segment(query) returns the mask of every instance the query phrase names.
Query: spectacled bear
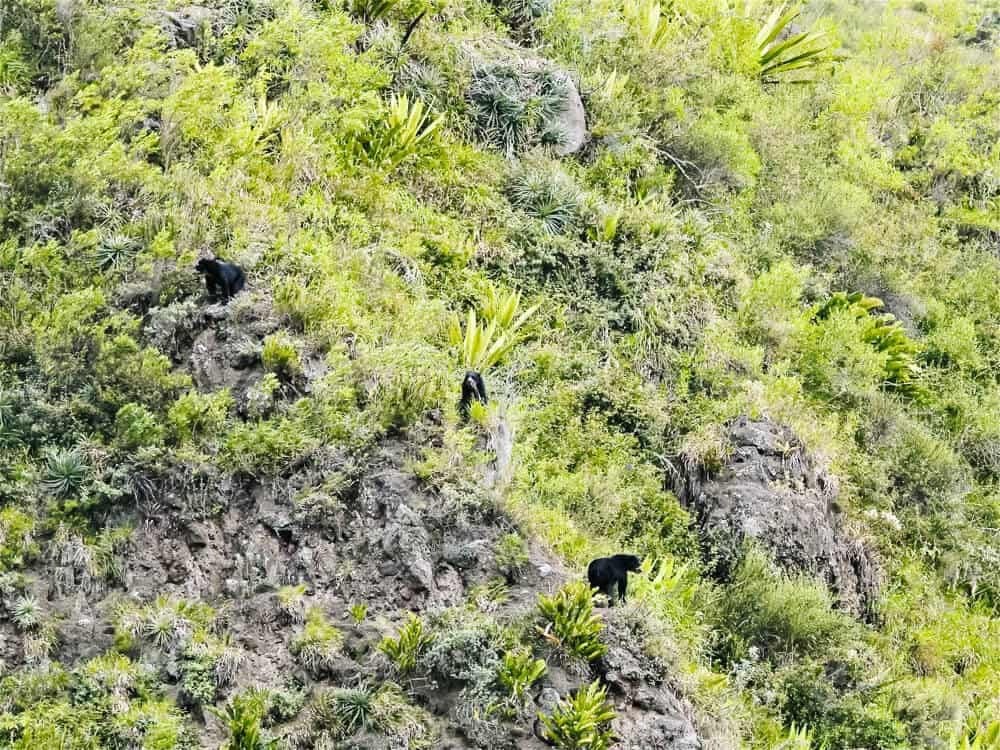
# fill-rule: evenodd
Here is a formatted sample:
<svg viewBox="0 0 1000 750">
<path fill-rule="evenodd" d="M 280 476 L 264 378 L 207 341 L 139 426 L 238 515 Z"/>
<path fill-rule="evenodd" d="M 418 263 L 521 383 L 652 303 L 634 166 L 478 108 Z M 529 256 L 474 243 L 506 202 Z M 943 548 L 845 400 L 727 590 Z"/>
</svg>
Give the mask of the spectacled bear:
<svg viewBox="0 0 1000 750">
<path fill-rule="evenodd" d="M 485 387 L 484 381 L 480 373 L 475 371 L 467 371 L 463 379 L 460 404 L 459 403 L 460 412 L 463 418 L 468 418 L 470 407 L 473 400 L 477 400 L 484 405 L 488 403 L 488 398 Z"/>
<path fill-rule="evenodd" d="M 214 298 L 220 296 L 223 303 L 230 301 L 233 296 L 244 288 L 245 282 L 245 276 L 243 270 L 237 265 L 218 259 L 203 258 L 196 263 L 195 271 L 205 275 L 206 286 L 210 295 Z"/>
<path fill-rule="evenodd" d="M 637 556 L 629 554 L 617 554 L 610 557 L 598 558 L 590 562 L 587 571 L 588 580 L 591 587 L 597 589 L 608 596 L 610 606 L 614 606 L 614 589 L 617 584 L 619 598 L 623 604 L 626 600 L 627 578 L 628 572 L 639 572 L 642 560 Z"/>
</svg>

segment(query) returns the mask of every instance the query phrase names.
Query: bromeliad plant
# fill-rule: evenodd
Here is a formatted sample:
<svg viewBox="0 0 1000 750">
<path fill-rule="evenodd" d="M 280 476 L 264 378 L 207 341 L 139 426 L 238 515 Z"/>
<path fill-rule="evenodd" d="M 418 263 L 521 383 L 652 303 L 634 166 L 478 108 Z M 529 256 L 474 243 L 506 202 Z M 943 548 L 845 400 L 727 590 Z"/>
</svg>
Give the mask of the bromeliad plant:
<svg viewBox="0 0 1000 750">
<path fill-rule="evenodd" d="M 813 322 L 824 321 L 837 311 L 848 310 L 856 319 L 864 321 L 866 325 L 861 335 L 862 339 L 876 350 L 886 355 L 884 379 L 886 389 L 895 391 L 908 398 L 919 401 L 926 395 L 919 381 L 923 371 L 916 359 L 921 347 L 907 335 L 900 322 L 890 313 L 875 314 L 884 305 L 880 299 L 866 296 L 859 292 L 849 294 L 845 292 L 835 292 L 813 315 Z"/>
<path fill-rule="evenodd" d="M 761 28 L 755 38 L 757 56 L 758 74 L 762 81 L 772 83 L 779 81 L 781 76 L 794 71 L 815 70 L 827 62 L 830 44 L 817 45 L 826 37 L 822 32 L 809 31 L 791 35 L 784 39 L 778 38 L 801 12 L 798 6 L 786 11 L 787 4 L 784 3 L 775 9 Z M 809 78 L 798 78 L 795 82 L 805 82 Z"/>
<path fill-rule="evenodd" d="M 994 721 L 976 731 L 972 734 L 966 733 L 951 740 L 951 750 L 1000 750 L 1000 721 Z"/>
<path fill-rule="evenodd" d="M 580 688 L 571 699 L 563 699 L 550 716 L 538 714 L 544 726 L 545 738 L 557 747 L 575 750 L 605 750 L 611 746 L 614 736 L 608 725 L 615 718 L 615 714 L 607 700 L 606 687 L 601 687 L 598 679 L 585 688 Z"/>
<path fill-rule="evenodd" d="M 450 333 L 451 344 L 461 350 L 462 363 L 467 369 L 483 372 L 504 359 L 523 338 L 520 331 L 537 310 L 539 306 L 534 306 L 518 315 L 521 299 L 520 292 L 501 293 L 494 285 L 489 284 L 480 305 L 483 316 L 482 322 L 477 316 L 475 309 L 469 309 L 464 334 L 457 314 L 452 318 Z"/>
<path fill-rule="evenodd" d="M 538 603 L 540 612 L 548 622 L 545 628 L 537 627 L 538 632 L 547 640 L 571 654 L 592 662 L 607 652 L 607 647 L 599 641 L 598 635 L 604 627 L 599 618 L 594 612 L 592 598 L 595 591 L 583 582 L 571 582 L 558 591 L 554 597 L 539 594 Z"/>
<path fill-rule="evenodd" d="M 623 15 L 633 31 L 640 45 L 647 51 L 654 51 L 663 48 L 668 41 L 669 27 L 667 19 L 660 2 L 656 0 L 626 0 L 623 4 Z"/>
<path fill-rule="evenodd" d="M 407 159 L 417 154 L 439 129 L 444 120 L 443 115 L 433 118 L 431 112 L 421 100 L 410 100 L 406 94 L 394 95 L 390 99 L 388 112 L 383 121 L 360 137 L 360 152 L 369 163 L 391 171 Z"/>
<path fill-rule="evenodd" d="M 205 707 L 223 721 L 229 732 L 229 738 L 223 746 L 223 750 L 272 750 L 277 747 L 278 739 L 265 740 L 262 734 L 261 725 L 265 710 L 265 695 L 254 690 L 244 694 L 234 696 L 221 711 L 211 706 Z"/>
<path fill-rule="evenodd" d="M 425 633 L 422 621 L 411 612 L 407 621 L 400 627 L 397 638 L 387 637 L 383 638 L 378 647 L 380 651 L 386 654 L 393 663 L 400 674 L 407 674 L 415 668 L 418 656 L 435 640 L 433 634 Z"/>
<path fill-rule="evenodd" d="M 504 652 L 499 672 L 500 683 L 510 690 L 511 699 L 521 700 L 532 684 L 543 676 L 547 669 L 545 661 L 541 659 L 534 659 L 530 650 L 526 648 Z"/>
</svg>

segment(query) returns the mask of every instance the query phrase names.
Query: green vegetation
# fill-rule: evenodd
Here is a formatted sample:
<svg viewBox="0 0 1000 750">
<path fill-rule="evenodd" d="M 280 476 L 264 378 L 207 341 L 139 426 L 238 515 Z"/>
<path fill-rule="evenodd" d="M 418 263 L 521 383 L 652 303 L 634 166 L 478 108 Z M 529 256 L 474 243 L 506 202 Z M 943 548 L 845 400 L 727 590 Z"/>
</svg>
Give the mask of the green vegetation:
<svg viewBox="0 0 1000 750">
<path fill-rule="evenodd" d="M 606 652 L 606 646 L 599 641 L 598 636 L 603 627 L 599 617 L 593 612 L 592 596 L 597 592 L 580 581 L 564 585 L 552 598 L 541 593 L 538 598 L 538 609 L 547 622 L 544 628 L 536 626 L 542 636 L 569 655 L 578 657 L 588 661 L 594 660 Z"/>
<path fill-rule="evenodd" d="M 547 668 L 544 659 L 534 659 L 530 651 L 526 649 L 519 649 L 515 651 L 508 651 L 504 653 L 499 674 L 500 682 L 511 691 L 511 697 L 516 700 L 521 700 L 531 685 L 545 674 Z"/>
<path fill-rule="evenodd" d="M 606 699 L 606 688 L 600 686 L 599 681 L 595 681 L 585 688 L 581 688 L 570 698 L 563 700 L 550 716 L 540 715 L 545 728 L 545 737 L 558 747 L 570 750 L 605 750 L 612 745 L 614 735 L 607 727 L 615 715 Z"/>
<path fill-rule="evenodd" d="M 291 641 L 290 650 L 310 672 L 318 674 L 330 669 L 341 650 L 343 642 L 343 634 L 328 621 L 322 610 L 317 607 L 311 607 L 305 612 L 304 627 Z"/>
<path fill-rule="evenodd" d="M 57 747 L 177 750 L 201 745 L 203 708 L 222 710 L 233 747 L 260 747 L 292 720 L 307 744 L 333 746 L 370 733 L 426 748 L 449 721 L 497 748 L 539 684 L 549 650 L 586 672 L 604 649 L 589 589 L 572 583 L 511 624 L 537 559 L 551 551 L 573 572 L 594 556 L 629 550 L 650 561 L 630 582 L 629 622 L 643 622 L 635 643 L 662 660 L 719 747 L 884 748 L 995 747 L 1000 667 L 1000 39 L 996 3 L 980 0 L 803 3 L 636 0 L 206 0 L 202 2 L 6 0 L 0 10 L 0 611 L 6 641 L 0 695 L 0 745 L 17 749 Z M 334 541 L 369 503 L 388 454 L 413 459 L 416 486 L 449 511 L 444 537 L 502 517 L 476 589 L 460 591 L 461 616 L 419 611 L 380 645 L 366 640 L 386 607 L 337 561 L 340 604 L 306 612 L 300 586 L 268 594 L 278 646 L 290 649 L 307 684 L 263 707 L 233 687 L 248 684 L 238 637 L 248 631 L 250 597 L 305 578 L 290 567 L 263 581 L 252 549 L 228 570 L 200 570 L 202 546 L 258 506 Z M 834 487 L 845 528 L 877 553 L 885 577 L 870 623 L 848 616 L 827 585 L 750 551 L 723 581 L 685 506 L 685 479 L 715 474 L 734 457 L 725 426 L 741 414 L 789 425 Z M 609 718 L 600 686 L 591 686 L 548 718 L 550 737 L 568 747 L 601 747 Z M 241 264 L 249 283 L 227 306 L 209 307 L 193 263 L 209 254 Z M 454 409 L 464 368 L 483 371 L 492 402 L 465 423 Z M 448 681 L 463 708 L 436 716 L 416 678 Z M 336 665 L 382 649 L 363 684 L 335 684 Z M 566 155 L 578 94 L 585 107 L 586 143 Z M 450 654 L 475 655 L 476 673 L 460 668 Z M 298 546 L 294 565 L 323 565 Z"/>
<path fill-rule="evenodd" d="M 415 668 L 419 655 L 434 642 L 434 634 L 425 633 L 423 622 L 411 612 L 404 624 L 400 626 L 396 639 L 386 635 L 378 645 L 379 650 L 387 656 L 400 674 L 404 675 L 411 671 Z"/>
<path fill-rule="evenodd" d="M 256 692 L 250 692 L 233 696 L 222 710 L 209 707 L 225 724 L 229 733 L 229 737 L 222 750 L 272 750 L 277 747 L 277 739 L 265 740 L 261 732 L 261 722 L 263 718 L 265 706 L 265 696 Z"/>
</svg>

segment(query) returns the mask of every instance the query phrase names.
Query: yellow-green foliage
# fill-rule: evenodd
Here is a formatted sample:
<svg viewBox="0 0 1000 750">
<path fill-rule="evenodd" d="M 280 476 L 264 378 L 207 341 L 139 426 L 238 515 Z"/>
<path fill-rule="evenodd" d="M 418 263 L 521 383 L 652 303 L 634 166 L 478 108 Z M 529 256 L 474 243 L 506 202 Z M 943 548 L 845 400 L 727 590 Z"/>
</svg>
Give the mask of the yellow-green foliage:
<svg viewBox="0 0 1000 750">
<path fill-rule="evenodd" d="M 606 698 L 607 688 L 600 686 L 600 682 L 596 680 L 588 686 L 578 689 L 573 696 L 562 700 L 551 715 L 540 715 L 545 730 L 544 736 L 557 747 L 569 750 L 605 750 L 612 745 L 614 735 L 608 725 L 615 718 L 615 714 Z"/>
<path fill-rule="evenodd" d="M 406 622 L 400 627 L 396 638 L 385 636 L 378 645 L 379 650 L 386 654 L 400 674 L 407 674 L 415 668 L 418 656 L 433 643 L 435 636 L 431 633 L 425 633 L 423 622 L 411 612 Z"/>
<path fill-rule="evenodd" d="M 580 582 L 572 582 L 564 586 L 552 597 L 539 593 L 538 602 L 539 611 L 547 622 L 544 627 L 536 626 L 540 634 L 547 640 L 570 655 L 591 661 L 600 657 L 607 651 L 607 647 L 599 640 L 598 635 L 604 629 L 600 618 L 593 610 L 592 596 L 593 592 L 587 584 Z"/>
<path fill-rule="evenodd" d="M 340 654 L 344 638 L 343 634 L 327 620 L 322 610 L 317 607 L 310 607 L 305 613 L 305 621 L 302 630 L 292 638 L 290 650 L 307 669 L 317 674 L 329 669 Z"/>
<path fill-rule="evenodd" d="M 807 741 L 832 747 L 932 747 L 985 741 L 998 687 L 1000 472 L 1000 181 L 997 28 L 989 7 L 975 0 L 803 4 L 635 0 L 518 0 L 514 3 L 266 0 L 203 3 L 208 19 L 188 36 L 163 14 L 190 10 L 165 0 L 67 4 L 49 0 L 8 0 L 0 13 L 0 550 L 4 600 L 17 610 L 32 665 L 59 657 L 47 605 L 26 589 L 27 567 L 73 558 L 75 575 L 121 587 L 127 548 L 107 523 L 160 502 L 157 491 L 199 466 L 210 480 L 300 485 L 301 473 L 328 472 L 305 492 L 297 511 L 328 524 L 388 441 L 405 456 L 440 451 L 421 477 L 440 498 L 480 502 L 479 469 L 509 444 L 508 485 L 493 485 L 491 500 L 579 572 L 595 556 L 629 549 L 651 560 L 634 584 L 635 604 L 696 686 L 691 696 L 733 747 Z M 748 559 L 730 582 L 711 582 L 693 519 L 673 494 L 686 486 L 677 469 L 716 474 L 732 459 L 724 423 L 741 413 L 791 424 L 817 463 L 834 475 L 846 526 L 877 548 L 884 568 L 883 621 L 859 625 L 837 614 L 826 587 Z M 7 669 L 1 734 L 12 747 L 196 746 L 158 677 L 122 677 L 129 700 L 53 667 Z M 214 700 L 218 677 L 237 663 L 194 604 L 165 600 L 116 619 L 121 649 L 158 646 L 178 662 L 184 700 Z M 193 260 L 205 251 L 241 261 L 249 287 L 221 312 L 204 312 Z M 492 402 L 513 409 L 486 413 L 482 430 L 463 430 L 449 418 L 462 366 L 485 370 Z M 382 733 L 432 745 L 428 719 L 394 688 L 370 693 Z M 589 139 L 579 155 L 558 156 L 573 83 L 582 93 Z M 406 672 L 427 635 L 410 623 L 389 648 Z M 593 653 L 595 623 L 581 596 L 554 606 L 565 620 L 577 601 L 584 652 Z M 509 539 L 496 549 L 505 575 L 515 578 L 524 552 Z M 329 468 L 324 462 L 343 453 L 358 465 Z"/>
</svg>

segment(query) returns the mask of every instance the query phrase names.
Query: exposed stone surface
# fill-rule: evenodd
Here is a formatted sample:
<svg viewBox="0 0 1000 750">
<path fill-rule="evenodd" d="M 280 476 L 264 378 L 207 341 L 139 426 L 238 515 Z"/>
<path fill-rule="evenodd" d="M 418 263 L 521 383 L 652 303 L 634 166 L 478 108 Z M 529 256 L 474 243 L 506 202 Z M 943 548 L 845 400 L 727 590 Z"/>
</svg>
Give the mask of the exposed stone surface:
<svg viewBox="0 0 1000 750">
<path fill-rule="evenodd" d="M 704 545 L 719 562 L 719 573 L 725 577 L 736 563 L 745 540 L 754 540 L 774 555 L 776 561 L 787 569 L 817 575 L 827 582 L 842 607 L 858 616 L 871 616 L 882 576 L 872 552 L 846 530 L 837 504 L 838 488 L 835 480 L 817 467 L 791 429 L 768 421 L 740 417 L 728 426 L 728 437 L 733 451 L 720 472 L 713 477 L 700 476 L 698 466 L 686 470 L 686 483 L 678 489 L 695 512 Z"/>
<path fill-rule="evenodd" d="M 619 744 L 615 746 L 632 750 L 700 750 L 702 745 L 691 719 L 692 709 L 678 694 L 668 679 L 669 669 L 663 662 L 635 648 L 635 644 L 645 642 L 644 634 L 637 629 L 637 624 L 629 622 L 624 609 L 606 610 L 601 640 L 607 647 L 607 651 L 595 667 L 609 688 L 609 693 L 616 705 L 616 718 L 613 725 Z"/>
</svg>

